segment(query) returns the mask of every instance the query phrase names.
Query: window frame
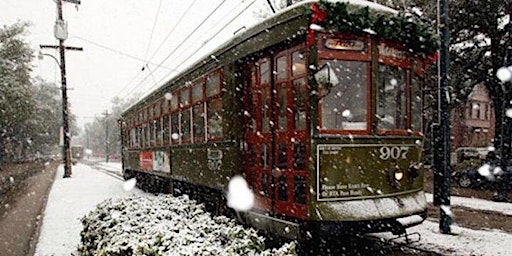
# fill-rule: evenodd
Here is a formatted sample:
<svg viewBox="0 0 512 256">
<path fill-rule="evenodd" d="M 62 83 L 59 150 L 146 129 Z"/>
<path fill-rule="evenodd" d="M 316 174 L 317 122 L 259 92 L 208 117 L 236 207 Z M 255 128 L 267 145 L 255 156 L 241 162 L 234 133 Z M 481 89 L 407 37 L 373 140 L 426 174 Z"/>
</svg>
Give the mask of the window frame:
<svg viewBox="0 0 512 256">
<path fill-rule="evenodd" d="M 381 55 L 378 49 L 376 53 L 377 57 L 377 64 L 382 64 L 391 67 L 403 69 L 405 72 L 405 86 L 404 91 L 406 108 L 405 109 L 405 125 L 404 129 L 386 129 L 386 130 L 378 128 L 378 121 L 379 120 L 375 119 L 374 124 L 376 128 L 376 133 L 379 135 L 394 135 L 405 136 L 410 135 L 411 123 L 411 83 L 412 75 L 411 77 L 412 67 L 412 61 L 413 57 L 400 45 L 396 43 L 392 43 L 384 40 L 380 40 L 376 42 L 377 47 L 382 46 L 391 48 L 405 53 L 406 58 L 404 59 Z M 376 86 L 375 91 L 376 91 L 375 100 L 375 114 L 377 114 L 377 106 L 380 96 L 378 90 L 378 86 Z M 378 82 L 378 71 L 376 77 Z"/>
<path fill-rule="evenodd" d="M 225 119 L 223 114 L 225 109 L 224 104 L 223 98 L 224 92 L 224 85 L 223 68 L 219 68 L 210 72 L 204 76 L 205 82 L 205 87 L 204 91 L 205 95 L 205 125 L 205 141 L 222 141 L 225 135 L 224 124 Z M 214 136 L 210 137 L 209 127 L 210 119 L 208 112 L 211 102 L 215 100 L 219 100 L 222 104 L 219 115 L 221 120 L 221 124 L 222 134 L 221 136 Z M 207 82 L 208 76 L 212 75 L 218 75 L 219 91 L 215 94 L 209 95 L 207 91 L 208 90 L 207 86 Z"/>
<path fill-rule="evenodd" d="M 346 130 L 322 129 L 322 103 L 319 99 L 317 110 L 317 118 L 318 126 L 317 130 L 320 135 L 367 135 L 371 134 L 372 128 L 372 116 L 373 111 L 372 106 L 373 99 L 372 82 L 372 71 L 373 73 L 372 61 L 373 51 L 370 36 L 358 36 L 346 34 L 332 34 L 320 33 L 320 39 L 317 43 L 318 51 L 318 55 L 317 59 L 319 63 L 323 60 L 354 61 L 367 63 L 366 72 L 367 77 L 366 90 L 366 98 L 367 102 L 366 111 L 366 129 L 356 130 Z M 338 49 L 331 49 L 326 46 L 327 39 L 347 40 L 350 41 L 361 42 L 363 45 L 361 50 L 356 50 L 348 49 L 344 50 Z M 323 95 L 321 91 L 319 95 Z"/>
</svg>

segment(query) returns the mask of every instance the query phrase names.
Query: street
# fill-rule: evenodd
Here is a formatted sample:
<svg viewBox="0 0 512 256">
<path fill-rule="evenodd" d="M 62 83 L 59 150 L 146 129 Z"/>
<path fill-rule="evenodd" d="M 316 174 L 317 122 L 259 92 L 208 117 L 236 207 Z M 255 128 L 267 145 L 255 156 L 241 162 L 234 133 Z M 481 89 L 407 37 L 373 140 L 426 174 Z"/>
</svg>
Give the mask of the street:
<svg viewBox="0 0 512 256">
<path fill-rule="evenodd" d="M 42 213 L 46 204 L 46 201 L 57 170 L 58 162 L 55 161 L 47 164 L 26 164 L 18 165 L 8 170 L 5 166 L 0 173 L 1 177 L 8 179 L 16 174 L 21 172 L 28 173 L 33 173 L 33 175 L 24 179 L 10 179 L 16 185 L 8 191 L 0 191 L 2 206 L 0 210 L 0 252 L 4 255 L 33 255 L 38 236 L 38 231 L 42 221 Z"/>
</svg>

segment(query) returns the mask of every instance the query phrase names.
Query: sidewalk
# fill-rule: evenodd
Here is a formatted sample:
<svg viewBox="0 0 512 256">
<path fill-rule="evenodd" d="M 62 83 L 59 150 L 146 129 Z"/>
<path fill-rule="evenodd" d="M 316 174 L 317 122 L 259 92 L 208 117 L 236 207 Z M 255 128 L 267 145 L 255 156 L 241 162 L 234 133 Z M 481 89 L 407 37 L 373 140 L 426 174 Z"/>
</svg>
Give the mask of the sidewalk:
<svg viewBox="0 0 512 256">
<path fill-rule="evenodd" d="M 96 170 L 84 164 L 79 163 L 72 167 L 72 177 L 63 179 L 63 166 L 59 166 L 48 200 L 44 216 L 38 243 L 36 249 L 35 256 L 58 255 L 70 255 L 75 252 L 80 239 L 80 233 L 82 226 L 80 219 L 86 214 L 95 208 L 95 205 L 108 198 L 124 197 L 134 193 L 142 193 L 136 189 L 128 192 L 123 189 L 123 181 Z"/>
</svg>

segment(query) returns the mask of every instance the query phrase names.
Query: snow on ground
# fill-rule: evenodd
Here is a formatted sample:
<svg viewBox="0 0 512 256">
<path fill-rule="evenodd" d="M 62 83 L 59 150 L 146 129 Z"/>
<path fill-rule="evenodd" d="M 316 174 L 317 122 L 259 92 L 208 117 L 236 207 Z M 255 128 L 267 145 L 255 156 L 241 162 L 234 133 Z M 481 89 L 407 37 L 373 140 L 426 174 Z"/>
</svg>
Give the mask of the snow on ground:
<svg viewBox="0 0 512 256">
<path fill-rule="evenodd" d="M 39 241 L 36 248 L 35 256 L 52 255 L 70 255 L 75 251 L 80 240 L 80 232 L 82 229 L 81 218 L 96 207 L 97 204 L 108 198 L 117 198 L 131 195 L 132 194 L 143 194 L 140 190 L 135 189 L 129 192 L 124 191 L 122 185 L 122 181 L 109 176 L 104 173 L 96 171 L 86 165 L 78 163 L 72 166 L 72 178 L 62 178 L 64 173 L 62 164 L 59 167 L 48 200 L 41 229 Z"/>
<path fill-rule="evenodd" d="M 457 235 L 448 235 L 439 233 L 439 223 L 427 220 L 420 225 L 408 229 L 409 233 L 418 232 L 421 236 L 421 240 L 417 243 L 413 244 L 414 247 L 436 252 L 446 255 L 457 256 L 465 256 L 469 255 L 478 256 L 508 256 L 512 255 L 512 234 L 507 233 L 495 230 L 493 231 L 475 230 L 459 227 L 455 225 L 451 225 L 451 232 Z M 392 235 L 388 233 L 378 234 L 375 236 L 391 239 Z"/>
<path fill-rule="evenodd" d="M 62 179 L 63 171 L 61 165 L 49 197 L 39 241 L 36 251 L 36 255 L 69 255 L 75 251 L 80 239 L 79 233 L 82 228 L 80 219 L 95 207 L 99 203 L 108 198 L 116 198 L 123 197 L 133 194 L 145 194 L 136 189 L 130 192 L 124 191 L 122 181 L 104 173 L 95 170 L 85 165 L 80 164 L 73 166 L 73 178 Z M 413 246 L 448 255 L 512 255 L 512 234 L 493 230 L 473 230 L 452 225 L 452 231 L 459 235 L 448 235 L 440 234 L 438 222 L 428 221 L 407 231 L 412 232 L 418 232 L 421 236 L 421 241 Z M 512 216 L 512 203 L 497 203 L 485 200 L 459 197 L 451 197 L 451 205 L 468 207 L 483 210 L 500 212 Z M 99 162 L 96 168 L 112 172 L 120 173 L 121 163 L 103 163 Z M 378 234 L 379 237 L 392 238 L 391 233 Z M 432 195 L 427 193 L 427 200 L 432 201 Z"/>
<path fill-rule="evenodd" d="M 454 196 L 450 197 L 452 207 L 453 206 L 461 206 L 478 210 L 488 210 L 501 213 L 507 215 L 512 216 L 512 203 L 507 203 L 495 202 L 487 200 L 476 198 L 470 198 Z M 433 195 L 427 192 L 426 197 L 428 202 L 433 203 Z"/>
</svg>

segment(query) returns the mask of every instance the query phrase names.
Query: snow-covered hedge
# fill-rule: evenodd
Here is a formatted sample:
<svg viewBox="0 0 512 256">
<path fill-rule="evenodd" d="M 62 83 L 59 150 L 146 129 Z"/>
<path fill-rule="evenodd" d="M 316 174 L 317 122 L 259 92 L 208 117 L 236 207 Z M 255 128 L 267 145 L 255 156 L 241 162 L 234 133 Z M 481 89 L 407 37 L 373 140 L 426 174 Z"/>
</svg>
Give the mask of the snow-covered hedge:
<svg viewBox="0 0 512 256">
<path fill-rule="evenodd" d="M 197 204 L 186 196 L 174 197 L 167 195 L 149 196 L 151 195 L 135 196 L 117 199 L 109 199 L 99 204 L 96 209 L 82 218 L 83 229 L 81 233 L 81 241 L 78 247 L 79 255 L 218 255 L 295 255 L 295 243 L 289 243 L 278 249 L 265 250 L 263 237 L 257 235 L 256 230 L 248 229 L 236 224 L 232 220 L 222 216 L 212 217 L 202 206 Z"/>
</svg>

